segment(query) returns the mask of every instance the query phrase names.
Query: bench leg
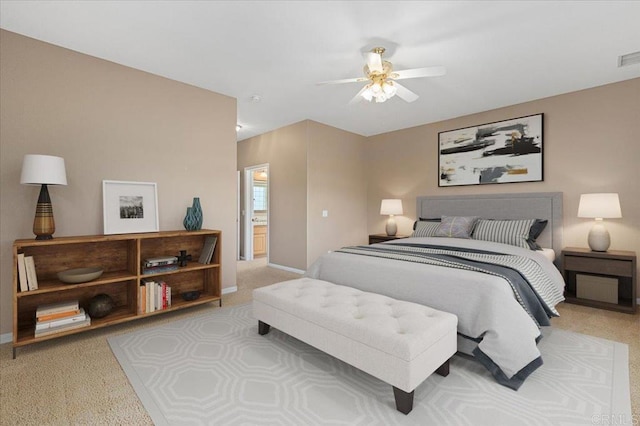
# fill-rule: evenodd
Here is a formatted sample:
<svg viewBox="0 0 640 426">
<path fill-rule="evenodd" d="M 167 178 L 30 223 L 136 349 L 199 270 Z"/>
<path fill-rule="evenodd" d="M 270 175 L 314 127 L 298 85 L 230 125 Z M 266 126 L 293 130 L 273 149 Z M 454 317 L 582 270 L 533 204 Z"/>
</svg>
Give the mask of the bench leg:
<svg viewBox="0 0 640 426">
<path fill-rule="evenodd" d="M 413 405 L 414 395 L 414 391 L 408 393 L 400 389 L 393 387 L 393 389 L 396 405 L 397 410 L 403 413 L 403 414 L 407 414 L 412 411 Z"/>
<path fill-rule="evenodd" d="M 266 335 L 270 330 L 270 325 L 265 323 L 261 321 L 259 321 L 259 330 L 258 330 L 260 335 Z"/>
<path fill-rule="evenodd" d="M 435 372 L 438 374 L 445 377 L 449 375 L 450 368 L 449 361 L 450 360 L 446 360 Z"/>
</svg>

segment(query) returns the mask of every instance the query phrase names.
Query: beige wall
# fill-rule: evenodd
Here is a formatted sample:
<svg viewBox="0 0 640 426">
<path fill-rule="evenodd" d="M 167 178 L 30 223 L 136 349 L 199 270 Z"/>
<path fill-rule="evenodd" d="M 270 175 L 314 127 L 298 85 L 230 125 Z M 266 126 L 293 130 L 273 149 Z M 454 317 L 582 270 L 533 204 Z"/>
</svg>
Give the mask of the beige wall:
<svg viewBox="0 0 640 426">
<path fill-rule="evenodd" d="M 222 281 L 224 287 L 235 286 L 236 134 L 236 100 L 231 98 L 78 53 L 2 30 L 0 34 L 0 251 L 0 333 L 9 333 L 12 328 L 12 243 L 14 239 L 34 237 L 31 230 L 39 188 L 19 184 L 22 157 L 28 153 L 57 155 L 65 158 L 69 186 L 50 188 L 56 223 L 55 236 L 102 234 L 102 179 L 154 182 L 158 184 L 160 230 L 182 229 L 182 220 L 193 196 L 200 196 L 204 214 L 204 227 L 223 230 Z"/>
<path fill-rule="evenodd" d="M 270 263 L 302 270 L 306 269 L 306 247 L 307 243 L 306 226 L 307 203 L 306 199 L 307 177 L 307 122 L 300 122 L 238 143 L 238 159 L 237 168 L 241 173 L 241 189 L 245 188 L 244 169 L 251 166 L 269 163 L 269 241 L 268 254 Z M 244 196 L 241 196 L 241 210 L 245 210 Z M 241 254 L 244 255 L 244 246 L 241 242 Z M 240 241 L 243 241 L 244 233 L 242 232 Z"/>
<path fill-rule="evenodd" d="M 238 144 L 238 169 L 244 174 L 244 167 L 268 163 L 270 172 L 269 177 L 269 263 L 304 270 L 321 254 L 344 245 L 366 242 L 366 187 L 364 153 L 364 137 L 315 122 L 307 120 L 265 134 L 242 141 Z M 322 218 L 322 210 L 329 210 L 328 218 Z M 242 176 L 242 188 L 244 188 L 244 176 Z M 245 208 L 243 199 L 241 209 Z"/>
<path fill-rule="evenodd" d="M 367 168 L 377 172 L 369 176 L 368 195 L 368 229 L 369 233 L 384 232 L 384 217 L 378 215 L 381 198 L 403 198 L 405 215 L 398 218 L 399 233 L 409 234 L 416 215 L 415 198 L 420 195 L 436 195 L 559 191 L 564 193 L 564 246 L 587 247 L 587 235 L 592 224 L 591 220 L 576 218 L 580 193 L 617 192 L 620 196 L 623 219 L 605 220 L 613 241 L 610 249 L 633 250 L 640 256 L 640 137 L 640 78 L 617 83 L 426 125 L 367 138 Z M 437 132 L 528 115 L 544 112 L 544 182 L 438 188 Z"/>
<path fill-rule="evenodd" d="M 366 204 L 367 188 L 367 172 L 364 159 L 365 137 L 311 121 L 309 123 L 307 207 L 307 265 L 311 264 L 323 253 L 348 245 L 367 244 Z M 328 210 L 328 217 L 322 217 L 322 210 Z"/>
</svg>

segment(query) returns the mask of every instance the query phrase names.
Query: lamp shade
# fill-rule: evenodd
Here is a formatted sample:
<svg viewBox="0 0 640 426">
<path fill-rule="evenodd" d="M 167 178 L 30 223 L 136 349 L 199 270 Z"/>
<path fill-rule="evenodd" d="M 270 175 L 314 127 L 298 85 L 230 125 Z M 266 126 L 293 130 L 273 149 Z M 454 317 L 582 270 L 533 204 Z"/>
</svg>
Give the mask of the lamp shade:
<svg viewBox="0 0 640 426">
<path fill-rule="evenodd" d="M 402 215 L 403 213 L 402 201 L 399 199 L 383 199 L 381 203 L 381 207 L 380 212 L 381 215 Z"/>
<path fill-rule="evenodd" d="M 20 184 L 37 185 L 45 184 L 50 185 L 67 185 L 66 171 L 64 159 L 60 157 L 45 155 L 39 155 L 29 154 L 24 156 Z"/>
<path fill-rule="evenodd" d="M 621 218 L 622 216 L 618 193 L 596 193 L 592 194 L 581 194 L 578 212 L 578 217 L 587 218 Z"/>
</svg>

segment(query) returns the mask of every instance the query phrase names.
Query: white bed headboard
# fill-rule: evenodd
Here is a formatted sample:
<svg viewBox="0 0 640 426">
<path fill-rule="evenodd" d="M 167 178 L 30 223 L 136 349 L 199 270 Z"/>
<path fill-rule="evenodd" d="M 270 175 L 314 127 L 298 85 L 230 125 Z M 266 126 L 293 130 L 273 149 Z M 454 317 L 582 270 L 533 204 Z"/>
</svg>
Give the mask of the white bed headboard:
<svg viewBox="0 0 640 426">
<path fill-rule="evenodd" d="M 432 196 L 417 197 L 417 218 L 437 218 L 444 215 L 451 216 L 477 216 L 489 219 L 545 219 L 549 222 L 537 241 L 540 246 L 554 249 L 557 259 L 562 251 L 562 217 L 563 195 L 560 191 L 540 193 L 490 194 L 474 195 Z"/>
</svg>

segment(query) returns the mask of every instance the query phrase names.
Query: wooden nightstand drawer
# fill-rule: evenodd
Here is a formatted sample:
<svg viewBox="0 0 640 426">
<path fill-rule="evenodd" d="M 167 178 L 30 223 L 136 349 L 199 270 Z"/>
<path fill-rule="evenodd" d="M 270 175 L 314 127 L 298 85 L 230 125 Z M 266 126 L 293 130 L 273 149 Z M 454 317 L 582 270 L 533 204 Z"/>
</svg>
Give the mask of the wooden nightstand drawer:
<svg viewBox="0 0 640 426">
<path fill-rule="evenodd" d="M 582 257 L 566 255 L 564 261 L 564 265 L 565 269 L 584 272 L 607 275 L 624 276 L 629 277 L 633 275 L 633 263 L 629 261 L 606 259 L 599 259 L 591 257 Z"/>
</svg>

